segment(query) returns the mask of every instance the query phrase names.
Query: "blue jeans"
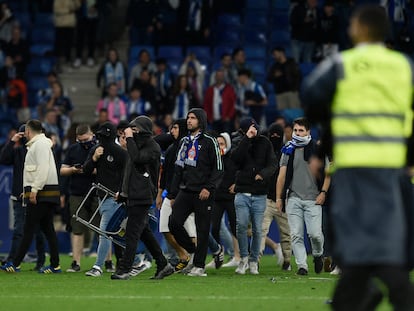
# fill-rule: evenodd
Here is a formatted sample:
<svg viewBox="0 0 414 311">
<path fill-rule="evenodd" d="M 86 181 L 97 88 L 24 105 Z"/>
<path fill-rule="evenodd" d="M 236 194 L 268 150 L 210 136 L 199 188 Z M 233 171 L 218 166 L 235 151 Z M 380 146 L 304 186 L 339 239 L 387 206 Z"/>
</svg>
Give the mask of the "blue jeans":
<svg viewBox="0 0 414 311">
<path fill-rule="evenodd" d="M 100 229 L 105 231 L 110 220 L 120 205 L 115 202 L 114 198 L 107 198 L 100 207 L 99 211 L 101 216 L 100 225 Z M 99 235 L 99 242 L 97 252 L 97 258 L 95 264 L 97 266 L 102 267 L 109 250 L 111 248 L 112 242 L 108 239 L 101 235 Z"/>
<path fill-rule="evenodd" d="M 296 62 L 299 63 L 311 63 L 312 61 L 313 56 L 315 48 L 315 43 L 313 42 L 308 42 L 295 40 L 291 40 L 292 51 L 292 55 Z"/>
<path fill-rule="evenodd" d="M 309 200 L 302 200 L 296 197 L 290 197 L 287 202 L 286 211 L 290 228 L 291 240 L 292 248 L 298 268 L 303 268 L 308 270 L 307 259 L 307 255 L 304 240 L 304 224 L 305 222 L 308 235 L 309 236 L 312 248 L 312 255 L 315 257 L 321 256 L 323 252 L 324 237 L 322 231 L 322 205 L 315 205 L 315 201 Z"/>
<path fill-rule="evenodd" d="M 225 248 L 226 253 L 231 257 L 235 256 L 234 255 L 234 251 L 233 242 L 232 236 L 226 224 L 224 214 L 221 221 L 220 230 L 220 238 L 222 243 Z"/>
<path fill-rule="evenodd" d="M 249 262 L 257 262 L 259 258 L 260 253 L 261 235 L 264 213 L 266 206 L 266 195 L 247 195 L 243 193 L 237 193 L 235 197 L 236 219 L 236 226 L 237 238 L 239 243 L 240 255 L 243 258 L 249 256 L 248 247 L 248 239 L 247 232 L 250 220 L 252 224 L 252 239 Z"/>
</svg>

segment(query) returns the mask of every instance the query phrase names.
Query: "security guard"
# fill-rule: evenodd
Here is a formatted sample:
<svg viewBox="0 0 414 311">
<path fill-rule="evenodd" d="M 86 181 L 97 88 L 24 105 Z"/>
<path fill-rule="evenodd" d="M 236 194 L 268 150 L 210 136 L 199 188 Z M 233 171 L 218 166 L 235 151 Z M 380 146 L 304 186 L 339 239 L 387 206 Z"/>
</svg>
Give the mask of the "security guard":
<svg viewBox="0 0 414 311">
<path fill-rule="evenodd" d="M 327 130 L 325 144 L 332 147 L 334 165 L 336 169 L 332 179 L 335 186 L 332 196 L 332 224 L 335 243 L 335 253 L 343 272 L 334 294 L 332 305 L 334 310 L 371 310 L 377 302 L 365 300 L 373 278 L 379 278 L 388 288 L 389 299 L 395 310 L 414 310 L 414 289 L 409 280 L 410 252 L 408 232 L 413 228 L 408 222 L 401 185 L 406 176 L 404 168 L 414 164 L 412 136 L 413 120 L 413 68 L 408 58 L 398 52 L 387 49 L 382 43 L 389 30 L 386 12 L 381 6 L 367 5 L 356 9 L 351 18 L 349 33 L 355 47 L 323 62 L 305 81 L 302 94 L 307 116 L 312 122 L 321 122 Z"/>
</svg>

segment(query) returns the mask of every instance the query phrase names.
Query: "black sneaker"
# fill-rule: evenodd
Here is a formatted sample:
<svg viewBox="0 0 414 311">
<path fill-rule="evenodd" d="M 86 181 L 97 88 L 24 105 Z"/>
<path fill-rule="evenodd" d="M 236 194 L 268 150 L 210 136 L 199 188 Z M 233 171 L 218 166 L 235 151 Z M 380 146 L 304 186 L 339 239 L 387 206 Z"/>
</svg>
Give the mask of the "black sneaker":
<svg viewBox="0 0 414 311">
<path fill-rule="evenodd" d="M 291 267 L 290 262 L 284 262 L 282 266 L 282 270 L 289 271 L 291 271 Z"/>
<path fill-rule="evenodd" d="M 324 266 L 323 257 L 324 256 L 316 256 L 318 257 L 314 257 L 313 262 L 314 260 L 314 267 L 315 273 L 320 274 L 322 271 Z"/>
<path fill-rule="evenodd" d="M 224 259 L 224 247 L 220 245 L 220 249 L 218 253 L 213 255 L 215 266 L 216 269 L 218 269 L 223 265 Z"/>
<path fill-rule="evenodd" d="M 111 279 L 114 280 L 129 280 L 130 278 L 130 276 L 128 272 L 116 271 L 118 272 L 116 272 L 111 275 Z"/>
<path fill-rule="evenodd" d="M 299 269 L 296 274 L 301 276 L 305 276 L 308 275 L 308 271 L 307 270 L 303 268 L 299 268 Z"/>
<path fill-rule="evenodd" d="M 78 265 L 76 261 L 73 261 L 70 268 L 67 269 L 66 272 L 80 272 L 81 268 L 80 269 L 80 265 Z"/>
<path fill-rule="evenodd" d="M 115 266 L 113 264 L 112 260 L 107 260 L 109 261 L 105 261 L 105 266 L 106 272 L 111 272 L 109 273 L 115 272 Z"/>
<path fill-rule="evenodd" d="M 161 269 L 160 270 L 157 266 L 157 270 L 154 276 L 149 279 L 155 279 L 159 280 L 170 275 L 174 273 L 174 267 L 169 263 L 168 263 Z"/>
<path fill-rule="evenodd" d="M 178 263 L 176 264 L 174 268 L 176 273 L 180 273 L 184 268 L 186 268 L 189 263 L 190 258 L 188 256 L 187 260 L 180 259 Z"/>
</svg>

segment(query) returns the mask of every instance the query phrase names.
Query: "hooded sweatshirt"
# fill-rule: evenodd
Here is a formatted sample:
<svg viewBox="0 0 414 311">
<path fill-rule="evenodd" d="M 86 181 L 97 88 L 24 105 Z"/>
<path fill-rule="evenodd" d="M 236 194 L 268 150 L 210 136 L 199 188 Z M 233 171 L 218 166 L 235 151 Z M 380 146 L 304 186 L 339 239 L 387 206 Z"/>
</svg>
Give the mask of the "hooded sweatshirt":
<svg viewBox="0 0 414 311">
<path fill-rule="evenodd" d="M 99 144 L 93 147 L 89 153 L 87 159 L 84 164 L 84 174 L 91 174 L 96 167 L 96 182 L 101 184 L 114 192 L 117 192 L 121 186 L 122 182 L 125 165 L 127 161 L 127 152 L 115 142 L 117 132 L 115 127 L 111 122 L 106 122 L 100 127 L 96 133 L 99 139 Z M 93 158 L 95 151 L 99 147 L 103 147 L 104 151 L 96 163 Z M 106 194 L 98 192 L 99 196 L 102 197 Z"/>
<path fill-rule="evenodd" d="M 272 123 L 269 127 L 267 136 L 272 144 L 274 152 L 276 156 L 277 164 L 279 161 L 281 153 L 281 149 L 283 145 L 283 136 L 284 134 L 283 127 L 278 124 L 274 123 Z M 275 172 L 271 178 L 269 184 L 267 197 L 272 200 L 276 202 L 276 183 L 279 171 L 279 167 L 278 165 L 275 171 Z"/>
<path fill-rule="evenodd" d="M 158 176 L 159 172 L 161 151 L 159 146 L 152 137 L 152 123 L 151 119 L 145 116 L 139 116 L 130 123 L 130 127 L 136 127 L 140 133 L 134 133 L 134 137 L 130 137 L 126 139 L 127 143 L 128 159 L 125 169 L 121 192 L 122 196 L 127 197 L 127 203 L 129 207 L 141 205 L 142 206 L 150 206 L 155 199 L 158 188 Z"/>
<path fill-rule="evenodd" d="M 192 108 L 187 115 L 193 112 L 198 120 L 201 133 L 197 139 L 195 151 L 196 155 L 192 161 L 185 161 L 187 152 L 188 158 L 191 150 L 186 150 L 185 145 L 191 140 L 191 136 L 184 137 L 180 142 L 175 169 L 175 173 L 171 187 L 171 193 L 170 198 L 175 198 L 179 189 L 189 192 L 199 193 L 202 189 L 206 189 L 213 195 L 221 181 L 223 173 L 223 166 L 217 141 L 215 138 L 205 133 L 207 126 L 207 119 L 205 111 L 199 108 Z"/>
</svg>

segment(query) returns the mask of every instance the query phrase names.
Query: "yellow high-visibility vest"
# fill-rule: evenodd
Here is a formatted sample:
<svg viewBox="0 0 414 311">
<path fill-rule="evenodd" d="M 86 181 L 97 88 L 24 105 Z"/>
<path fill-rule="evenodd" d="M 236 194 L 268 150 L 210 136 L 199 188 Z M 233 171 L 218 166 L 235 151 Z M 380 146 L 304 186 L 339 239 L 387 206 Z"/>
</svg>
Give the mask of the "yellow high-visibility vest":
<svg viewBox="0 0 414 311">
<path fill-rule="evenodd" d="M 343 71 L 340 76 L 332 105 L 332 117 L 331 126 L 334 142 L 333 155 L 336 168 L 365 167 L 397 168 L 405 166 L 406 161 L 406 138 L 411 135 L 413 114 L 412 110 L 413 82 L 411 67 L 406 57 L 400 53 L 388 49 L 381 44 L 360 46 L 342 53 Z"/>
</svg>

